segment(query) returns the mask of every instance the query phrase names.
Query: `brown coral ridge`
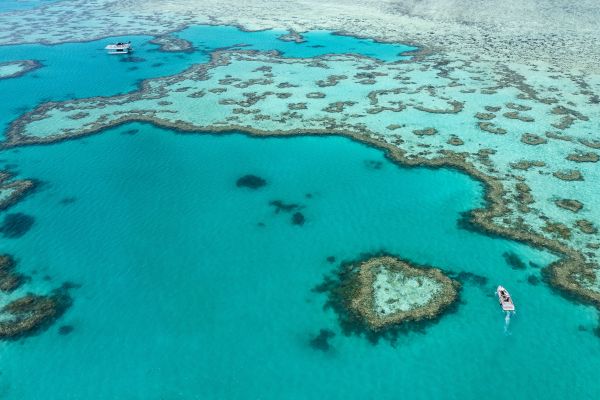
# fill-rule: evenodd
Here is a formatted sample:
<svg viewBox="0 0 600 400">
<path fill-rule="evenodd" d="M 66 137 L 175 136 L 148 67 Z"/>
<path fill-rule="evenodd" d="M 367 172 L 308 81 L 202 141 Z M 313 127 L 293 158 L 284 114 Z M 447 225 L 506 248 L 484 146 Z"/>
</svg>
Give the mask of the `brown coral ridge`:
<svg viewBox="0 0 600 400">
<path fill-rule="evenodd" d="M 11 181 L 12 175 L 9 171 L 0 171 L 0 191 L 9 190 L 12 192 L 8 195 L 3 197 L 0 201 L 0 211 L 5 210 L 19 201 L 26 195 L 32 191 L 35 186 L 35 181 L 26 179 L 20 180 L 15 180 Z"/>
<path fill-rule="evenodd" d="M 13 291 L 19 287 L 23 281 L 24 277 L 23 275 L 15 272 L 14 268 L 16 264 L 12 256 L 8 255 L 0 255 L 0 291 L 7 293 L 9 293 Z"/>
<path fill-rule="evenodd" d="M 32 335 L 46 328 L 54 321 L 62 315 L 71 304 L 71 298 L 68 293 L 68 285 L 55 290 L 48 295 L 42 296 L 40 295 L 28 294 L 11 302 L 0 309 L 0 339 L 17 339 L 23 337 Z"/>
</svg>

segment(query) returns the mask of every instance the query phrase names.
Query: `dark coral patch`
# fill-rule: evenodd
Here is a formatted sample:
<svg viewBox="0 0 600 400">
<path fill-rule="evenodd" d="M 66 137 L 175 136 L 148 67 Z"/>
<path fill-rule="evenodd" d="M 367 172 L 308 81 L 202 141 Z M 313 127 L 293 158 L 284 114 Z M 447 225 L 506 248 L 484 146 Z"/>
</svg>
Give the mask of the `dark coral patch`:
<svg viewBox="0 0 600 400">
<path fill-rule="evenodd" d="M 600 160 L 600 156 L 598 154 L 591 152 L 579 152 L 577 153 L 570 154 L 567 156 L 567 160 L 576 162 L 580 163 L 587 162 L 595 163 L 599 161 Z"/>
<path fill-rule="evenodd" d="M 329 341 L 331 338 L 335 337 L 335 333 L 333 331 L 326 329 L 320 329 L 319 333 L 310 340 L 310 345 L 313 349 L 325 352 L 329 351 L 331 348 Z"/>
<path fill-rule="evenodd" d="M 267 181 L 259 176 L 249 174 L 241 177 L 236 181 L 236 187 L 244 187 L 255 190 L 265 186 L 267 183 Z"/>
<path fill-rule="evenodd" d="M 504 258 L 506 262 L 512 269 L 521 270 L 526 269 L 526 265 L 515 253 L 509 252 L 504 252 L 502 255 Z"/>
<path fill-rule="evenodd" d="M 0 255 L 0 291 L 8 293 L 13 291 L 20 286 L 24 279 L 23 275 L 15 272 L 14 268 L 16 264 L 12 256 L 8 255 Z"/>
<path fill-rule="evenodd" d="M 275 207 L 275 213 L 277 214 L 281 212 L 285 212 L 288 213 L 301 208 L 302 206 L 298 204 L 292 203 L 284 203 L 283 201 L 279 200 L 274 200 L 268 204 L 274 207 Z"/>
<path fill-rule="evenodd" d="M 10 239 L 18 238 L 22 236 L 28 232 L 31 228 L 35 221 L 34 217 L 21 213 L 15 213 L 11 214 L 7 214 L 4 219 L 3 223 L 0 226 L 0 231 L 5 238 L 12 238 Z"/>
<path fill-rule="evenodd" d="M 580 211 L 583 207 L 583 205 L 580 201 L 573 199 L 557 199 L 559 200 L 555 200 L 555 204 L 559 207 L 569 210 L 576 213 Z"/>
<path fill-rule="evenodd" d="M 584 233 L 589 234 L 594 234 L 598 232 L 598 230 L 594 225 L 593 223 L 589 221 L 584 219 L 581 219 L 576 221 L 576 225 L 579 230 Z"/>
<path fill-rule="evenodd" d="M 583 176 L 580 171 L 576 170 L 564 170 L 560 171 L 557 171 L 553 173 L 553 177 L 554 176 L 559 179 L 566 181 L 582 181 L 584 180 Z"/>
<path fill-rule="evenodd" d="M 462 271 L 457 274 L 452 274 L 451 277 L 455 278 L 462 282 L 467 282 L 472 283 L 478 286 L 485 286 L 488 282 L 488 278 L 484 276 L 469 272 L 463 271 Z"/>
<path fill-rule="evenodd" d="M 383 162 L 378 160 L 366 160 L 365 159 L 364 164 L 368 169 L 376 170 L 380 170 L 383 166 Z"/>
<path fill-rule="evenodd" d="M 538 135 L 537 135 L 530 133 L 524 133 L 521 137 L 521 142 L 529 145 L 533 145 L 533 146 L 547 143 L 547 139 L 544 138 Z"/>
<path fill-rule="evenodd" d="M 328 256 L 326 259 L 327 262 L 330 263 L 334 263 L 336 260 L 337 259 L 333 256 Z"/>
<path fill-rule="evenodd" d="M 77 200 L 76 197 L 66 197 L 62 199 L 61 199 L 59 203 L 62 205 L 66 205 L 74 203 Z"/>
<path fill-rule="evenodd" d="M 54 321 L 62 315 L 71 304 L 72 300 L 66 289 L 62 288 L 54 291 L 49 295 L 45 296 L 30 294 L 13 301 L 0 309 L 0 314 L 3 318 L 0 321 L 0 339 L 15 339 L 26 336 L 32 335 L 46 328 Z"/>
<path fill-rule="evenodd" d="M 131 56 L 127 56 L 129 57 L 124 57 L 119 60 L 122 62 L 128 62 L 137 63 L 146 61 L 146 59 L 139 57 Z"/>
<path fill-rule="evenodd" d="M 301 226 L 304 225 L 305 221 L 305 218 L 303 214 L 299 212 L 295 212 L 292 216 L 292 224 Z"/>
<path fill-rule="evenodd" d="M 72 325 L 63 325 L 59 327 L 58 332 L 61 335 L 65 336 L 73 332 L 74 328 Z"/>
<path fill-rule="evenodd" d="M 418 136 L 429 136 L 434 135 L 437 133 L 437 129 L 430 127 L 431 128 L 427 128 L 419 130 L 413 130 L 413 133 Z"/>
</svg>

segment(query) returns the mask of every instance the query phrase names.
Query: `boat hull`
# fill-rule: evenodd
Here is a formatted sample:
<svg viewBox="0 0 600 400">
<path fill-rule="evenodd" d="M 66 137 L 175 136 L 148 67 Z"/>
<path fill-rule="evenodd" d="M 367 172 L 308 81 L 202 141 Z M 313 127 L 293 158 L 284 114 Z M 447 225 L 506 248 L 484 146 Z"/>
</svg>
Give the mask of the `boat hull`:
<svg viewBox="0 0 600 400">
<path fill-rule="evenodd" d="M 507 290 L 503 287 L 502 286 L 498 286 L 496 293 L 503 311 L 515 311 L 515 306 L 510 295 Z"/>
<path fill-rule="evenodd" d="M 121 43 L 120 41 L 120 43 L 108 45 L 104 48 L 107 50 L 108 54 L 116 55 L 117 54 L 127 54 L 132 53 L 133 49 L 130 43 Z"/>
</svg>

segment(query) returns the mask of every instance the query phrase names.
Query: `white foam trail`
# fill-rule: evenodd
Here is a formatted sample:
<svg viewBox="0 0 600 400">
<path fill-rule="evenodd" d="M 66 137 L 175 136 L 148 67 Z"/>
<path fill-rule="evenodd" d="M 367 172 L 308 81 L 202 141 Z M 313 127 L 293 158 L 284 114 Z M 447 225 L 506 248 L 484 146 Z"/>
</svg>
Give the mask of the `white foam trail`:
<svg viewBox="0 0 600 400">
<path fill-rule="evenodd" d="M 507 334 L 509 333 L 509 329 L 511 317 L 511 313 L 510 311 L 506 311 L 505 318 L 504 332 Z"/>
</svg>

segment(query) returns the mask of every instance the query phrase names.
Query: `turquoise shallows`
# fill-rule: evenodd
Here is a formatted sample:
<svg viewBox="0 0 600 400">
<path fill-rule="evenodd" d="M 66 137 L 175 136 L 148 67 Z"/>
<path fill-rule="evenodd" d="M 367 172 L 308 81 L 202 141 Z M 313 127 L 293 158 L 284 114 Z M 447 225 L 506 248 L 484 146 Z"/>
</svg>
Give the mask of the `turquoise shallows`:
<svg viewBox="0 0 600 400">
<path fill-rule="evenodd" d="M 492 397 L 564 399 L 593 397 L 600 389 L 597 374 L 600 363 L 598 339 L 590 331 L 595 327 L 595 310 L 566 301 L 543 284 L 535 286 L 526 282 L 529 275 L 539 276 L 539 269 L 512 270 L 501 255 L 510 250 L 527 262 L 545 266 L 554 257 L 512 242 L 457 229 L 458 213 L 481 205 L 482 186 L 456 171 L 398 167 L 386 160 L 381 152 L 339 137 L 260 139 L 237 135 L 182 135 L 147 125 L 131 124 L 92 137 L 53 145 L 10 150 L 3 155 L 7 163 L 18 163 L 21 175 L 44 178 L 44 187 L 11 210 L 36 216 L 35 226 L 19 240 L 1 240 L 2 249 L 19 257 L 21 270 L 34 277 L 27 290 L 43 290 L 70 280 L 83 286 L 73 291 L 74 305 L 51 329 L 24 341 L 0 343 L 1 364 L 0 391 L 4 399 L 232 399 L 241 398 L 284 399 L 444 398 L 469 399 Z M 457 312 L 446 315 L 424 332 L 402 336 L 395 348 L 384 342 L 374 345 L 359 337 L 343 337 L 332 310 L 323 310 L 324 296 L 310 291 L 336 266 L 325 262 L 329 255 L 346 261 L 382 249 L 413 261 L 486 276 L 490 281 L 483 287 L 465 282 Z M 499 282 L 512 292 L 518 311 L 505 335 L 504 318 L 493 292 Z M 307 221 L 303 227 L 291 225 L 289 213 L 275 214 L 269 200 L 301 204 Z M 269 185 L 257 191 L 236 188 L 236 179 L 250 172 L 266 179 Z M 322 328 L 335 331 L 328 353 L 313 349 L 308 343 Z M 73 332 L 65 336 L 58 335 L 60 325 L 73 325 Z M 66 206 L 60 202 L 69 196 L 76 200 Z"/>
<path fill-rule="evenodd" d="M 8 12 L 28 9 L 35 8 L 47 5 L 58 1 L 60 0 L 0 0 L 0 13 L 4 12 Z"/>
</svg>

